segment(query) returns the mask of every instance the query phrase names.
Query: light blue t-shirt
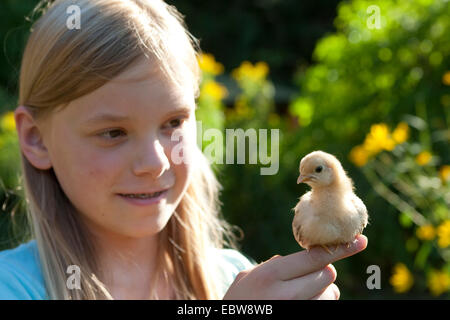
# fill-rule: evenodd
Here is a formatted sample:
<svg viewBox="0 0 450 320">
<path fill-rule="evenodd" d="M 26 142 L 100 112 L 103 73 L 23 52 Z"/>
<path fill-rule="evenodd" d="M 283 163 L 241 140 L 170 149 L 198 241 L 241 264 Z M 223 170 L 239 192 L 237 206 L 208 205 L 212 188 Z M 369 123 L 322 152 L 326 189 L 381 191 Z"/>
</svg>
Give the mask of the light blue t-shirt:
<svg viewBox="0 0 450 320">
<path fill-rule="evenodd" d="M 0 252 L 0 300 L 43 300 L 48 299 L 40 266 L 36 240 L 32 240 L 27 243 L 22 244 L 13 249 L 5 250 Z M 251 268 L 254 264 L 238 251 L 230 249 L 214 249 L 210 251 L 212 262 L 217 263 L 219 272 L 218 276 L 221 277 L 222 289 L 222 297 L 226 291 L 240 271 Z"/>
</svg>

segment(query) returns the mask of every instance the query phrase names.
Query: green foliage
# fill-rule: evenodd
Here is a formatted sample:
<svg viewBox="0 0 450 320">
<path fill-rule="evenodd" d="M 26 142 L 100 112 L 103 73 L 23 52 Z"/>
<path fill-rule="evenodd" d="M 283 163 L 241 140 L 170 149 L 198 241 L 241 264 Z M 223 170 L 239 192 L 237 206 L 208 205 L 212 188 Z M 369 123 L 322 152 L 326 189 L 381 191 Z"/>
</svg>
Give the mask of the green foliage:
<svg viewBox="0 0 450 320">
<path fill-rule="evenodd" d="M 423 145 L 413 140 L 407 141 L 405 136 L 405 142 L 398 145 L 390 151 L 383 151 L 373 156 L 363 167 L 363 172 L 377 193 L 385 199 L 394 207 L 398 209 L 400 225 L 407 230 L 402 231 L 408 237 L 405 243 L 405 248 L 411 256 L 414 275 L 429 278 L 439 270 L 450 270 L 450 166 L 442 165 L 440 158 L 426 150 Z M 438 295 L 450 288 L 445 282 L 439 288 L 435 285 L 416 284 L 416 289 L 424 290 L 427 285 L 434 295 Z M 440 277 L 446 277 L 450 282 L 450 272 L 442 271 Z M 425 146 L 432 145 L 430 140 Z M 391 258 L 400 260 L 400 256 Z M 366 143 L 371 140 L 366 137 Z"/>
<path fill-rule="evenodd" d="M 27 238 L 29 233 L 26 223 L 26 214 L 21 202 L 23 196 L 19 181 L 20 171 L 20 151 L 15 126 L 14 118 L 12 111 L 4 114 L 0 114 L 0 250 L 12 247 L 20 243 Z"/>
<path fill-rule="evenodd" d="M 0 4 L 0 37 L 1 51 L 2 55 L 0 61 L 0 113 L 13 108 L 15 103 L 15 98 L 18 86 L 20 63 L 24 46 L 26 41 L 31 23 L 24 18 L 30 15 L 31 11 L 38 2 L 38 0 L 23 0 L 19 1 L 11 0 L 3 0 Z"/>
<path fill-rule="evenodd" d="M 17 138 L 15 130 L 11 125 L 13 123 L 11 115 L 6 112 L 15 109 L 17 101 L 20 61 L 31 23 L 25 19 L 31 12 L 38 0 L 3 0 L 0 4 L 0 40 L 1 48 L 0 71 L 0 187 L 0 250 L 13 247 L 28 239 L 29 231 L 26 225 L 26 217 L 25 210 L 21 202 L 22 194 L 18 181 L 20 164 L 20 156 Z"/>
<path fill-rule="evenodd" d="M 341 3 L 338 7 L 338 15 L 335 21 L 337 32 L 321 39 L 318 43 L 313 54 L 316 64 L 305 71 L 298 73 L 297 79 L 302 91 L 290 106 L 290 112 L 297 117 L 300 128 L 297 135 L 311 138 L 292 146 L 298 154 L 321 148 L 338 155 L 354 179 L 359 192 L 368 207 L 371 219 L 367 232 L 368 236 L 378 242 L 380 231 L 390 245 L 397 247 L 396 251 L 384 254 L 384 259 L 372 243 L 366 251 L 371 262 L 380 265 L 382 270 L 390 270 L 393 264 L 402 261 L 411 268 L 419 270 L 442 267 L 448 256 L 440 247 L 427 241 L 418 241 L 414 236 L 413 223 L 421 225 L 417 220 L 418 214 L 425 216 L 424 222 L 436 224 L 448 218 L 448 204 L 443 197 L 449 189 L 440 183 L 438 171 L 440 166 L 450 162 L 449 140 L 450 106 L 449 86 L 450 82 L 450 43 L 447 36 L 450 31 L 450 4 L 446 1 L 376 1 L 381 15 L 380 28 L 369 28 L 367 21 L 371 17 L 367 10 L 373 1 L 355 0 Z M 358 148 L 353 146 L 362 142 L 369 127 L 380 122 L 392 126 L 403 120 L 414 130 L 411 142 L 397 147 L 390 153 L 389 137 L 378 134 Z M 386 149 L 363 169 L 370 185 L 347 162 L 348 155 L 359 166 L 365 165 L 373 150 L 374 139 L 384 143 L 379 149 Z M 421 168 L 414 159 L 423 150 L 429 150 L 434 156 L 433 161 L 425 168 Z M 417 281 L 412 290 L 417 294 L 426 294 L 427 285 L 433 294 L 439 291 L 429 281 Z M 386 221 L 392 213 L 400 214 L 394 229 L 386 233 Z M 392 206 L 387 210 L 382 208 L 379 197 L 373 195 L 374 189 Z M 395 201 L 400 195 L 403 199 L 400 206 Z M 378 133 L 384 131 L 378 126 Z"/>
<path fill-rule="evenodd" d="M 360 128 L 369 126 L 375 122 L 382 121 L 390 123 L 397 123 L 407 114 L 418 114 L 433 126 L 442 129 L 446 127 L 445 118 L 448 122 L 448 90 L 441 80 L 444 74 L 450 67 L 448 56 L 450 52 L 450 43 L 445 35 L 449 32 L 450 26 L 448 1 L 387 1 L 377 2 L 381 13 L 381 29 L 369 29 L 366 24 L 368 16 L 366 9 L 374 2 L 361 0 L 341 3 L 336 21 L 337 33 L 319 40 L 313 56 L 318 63 L 297 77 L 302 89 L 300 98 L 293 105 L 292 112 L 302 117 L 302 110 L 293 108 L 301 102 L 307 101 L 313 110 L 314 115 L 311 124 L 300 121 L 300 125 L 311 132 L 315 129 L 320 129 L 323 136 L 332 136 L 338 139 L 349 139 L 355 143 L 362 137 Z"/>
<path fill-rule="evenodd" d="M 20 150 L 18 144 L 14 120 L 12 111 L 2 115 L 0 113 L 0 176 L 3 181 L 4 186 L 7 188 L 15 188 L 18 184 L 18 178 L 20 166 Z"/>
<path fill-rule="evenodd" d="M 191 33 L 201 40 L 201 47 L 206 52 L 212 52 L 228 71 L 237 67 L 245 60 L 256 61 L 266 61 L 271 67 L 271 77 L 277 81 L 291 87 L 292 70 L 299 64 L 310 60 L 310 56 L 317 39 L 334 28 L 332 23 L 339 0 L 320 0 L 310 1 L 288 0 L 269 0 L 247 1 L 238 0 L 218 1 L 188 0 L 169 0 L 168 3 L 173 4 L 185 17 L 187 25 Z"/>
</svg>

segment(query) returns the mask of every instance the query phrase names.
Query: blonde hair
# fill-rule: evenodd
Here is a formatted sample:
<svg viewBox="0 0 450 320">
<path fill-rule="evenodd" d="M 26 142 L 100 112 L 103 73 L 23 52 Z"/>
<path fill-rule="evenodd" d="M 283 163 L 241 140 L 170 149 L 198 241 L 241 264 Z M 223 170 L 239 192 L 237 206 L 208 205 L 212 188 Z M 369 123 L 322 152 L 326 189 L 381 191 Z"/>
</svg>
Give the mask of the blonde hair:
<svg viewBox="0 0 450 320">
<path fill-rule="evenodd" d="M 197 41 L 186 31 L 182 17 L 174 8 L 159 0 L 47 0 L 39 3 L 33 12 L 43 14 L 34 24 L 24 52 L 20 76 L 19 104 L 28 107 L 35 118 L 40 119 L 57 108 L 66 106 L 69 102 L 95 90 L 124 71 L 145 56 L 161 68 L 167 76 L 176 81 L 180 79 L 180 73 L 188 71 L 197 96 L 201 75 L 196 58 Z M 79 214 L 64 193 L 52 169 L 42 170 L 35 168 L 22 153 L 23 180 L 30 223 L 37 243 L 43 275 L 49 299 L 113 299 L 100 279 L 101 272 L 96 256 L 96 247 L 88 230 L 81 220 Z M 158 265 L 156 273 L 170 277 L 177 299 L 220 299 L 218 278 L 214 275 L 217 271 L 208 258 L 208 250 L 212 247 L 221 248 L 225 245 L 235 247 L 235 238 L 231 226 L 221 219 L 219 195 L 221 187 L 202 152 L 198 149 L 197 165 L 189 185 L 178 207 L 159 236 Z M 69 290 L 66 286 L 67 277 L 66 270 L 69 265 L 78 265 L 81 271 L 81 290 Z M 81 29 L 70 30 L 66 25 L 68 6 L 76 4 L 81 8 Z M 184 50 L 175 51 L 178 56 L 174 56 L 174 45 Z M 158 298 L 154 292 L 148 298 Z"/>
</svg>

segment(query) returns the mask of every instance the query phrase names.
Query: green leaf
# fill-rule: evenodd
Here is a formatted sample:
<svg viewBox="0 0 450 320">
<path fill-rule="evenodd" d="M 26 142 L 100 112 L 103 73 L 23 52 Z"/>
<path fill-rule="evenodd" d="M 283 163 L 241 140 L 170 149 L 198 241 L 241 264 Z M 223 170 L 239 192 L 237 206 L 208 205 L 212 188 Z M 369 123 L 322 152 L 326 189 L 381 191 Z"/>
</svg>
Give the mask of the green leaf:
<svg viewBox="0 0 450 320">
<path fill-rule="evenodd" d="M 416 251 L 419 245 L 419 241 L 414 237 L 410 237 L 406 242 L 406 249 L 411 252 L 412 252 Z"/>
<path fill-rule="evenodd" d="M 432 247 L 432 243 L 430 242 L 425 242 L 421 247 L 418 252 L 415 259 L 415 262 L 414 262 L 417 267 L 421 269 L 424 269 L 427 259 L 431 251 Z"/>
<path fill-rule="evenodd" d="M 399 221 L 400 225 L 404 227 L 405 228 L 410 228 L 413 224 L 413 222 L 408 214 L 409 213 L 403 212 L 399 214 Z"/>
<path fill-rule="evenodd" d="M 297 116 L 303 126 L 306 126 L 310 124 L 313 116 L 314 110 L 314 106 L 311 99 L 307 98 L 305 98 L 299 97 L 301 98 L 297 98 L 290 106 L 289 109 L 291 113 L 292 114 Z"/>
<path fill-rule="evenodd" d="M 447 206 L 443 204 L 439 203 L 436 207 L 434 211 L 434 216 L 438 219 L 436 220 L 442 221 L 448 219 L 450 216 L 450 212 Z"/>
</svg>

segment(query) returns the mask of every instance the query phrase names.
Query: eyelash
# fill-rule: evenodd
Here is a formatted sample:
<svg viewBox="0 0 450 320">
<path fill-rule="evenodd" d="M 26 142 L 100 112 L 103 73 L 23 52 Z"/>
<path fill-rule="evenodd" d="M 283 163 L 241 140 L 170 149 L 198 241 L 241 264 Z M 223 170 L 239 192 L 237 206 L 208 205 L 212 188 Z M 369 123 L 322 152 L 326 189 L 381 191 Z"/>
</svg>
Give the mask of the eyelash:
<svg viewBox="0 0 450 320">
<path fill-rule="evenodd" d="M 108 140 L 114 140 L 117 138 L 110 138 L 106 137 L 106 135 L 112 132 L 119 132 L 124 133 L 124 131 L 120 129 L 110 129 L 112 130 L 108 130 L 100 133 L 98 135 L 100 138 L 104 138 Z"/>
<path fill-rule="evenodd" d="M 178 121 L 176 120 L 180 121 L 180 123 L 177 127 L 173 128 L 170 129 L 175 129 L 181 126 L 186 120 L 186 118 L 182 117 L 180 118 L 178 118 L 170 120 L 169 123 L 171 123 L 173 121 Z"/>
<path fill-rule="evenodd" d="M 117 138 L 116 137 L 112 138 L 105 136 L 113 132 L 121 132 L 121 136 L 127 135 L 126 134 L 126 132 L 124 130 L 120 129 L 109 129 L 98 134 L 98 135 L 100 138 L 104 138 L 107 140 L 117 140 Z M 167 122 L 170 123 L 173 121 L 180 121 L 180 123 L 178 126 L 168 129 L 171 130 L 176 129 L 182 126 L 187 119 L 187 117 L 182 117 L 174 119 L 173 119 Z"/>
</svg>

